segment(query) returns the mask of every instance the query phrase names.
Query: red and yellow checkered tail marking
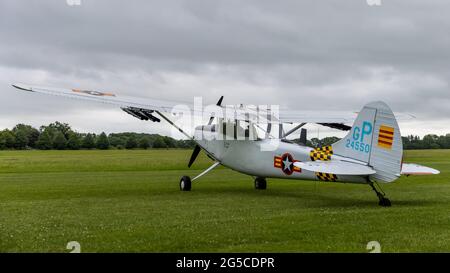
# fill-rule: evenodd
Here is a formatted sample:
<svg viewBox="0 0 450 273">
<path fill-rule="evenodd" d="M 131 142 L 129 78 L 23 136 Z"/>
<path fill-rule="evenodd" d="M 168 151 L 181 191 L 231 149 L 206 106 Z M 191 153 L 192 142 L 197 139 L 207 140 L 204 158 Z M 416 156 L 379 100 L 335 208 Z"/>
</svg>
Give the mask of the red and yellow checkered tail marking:
<svg viewBox="0 0 450 273">
<path fill-rule="evenodd" d="M 381 125 L 379 130 L 378 141 L 378 146 L 387 149 L 391 149 L 393 144 L 394 138 L 394 128 L 388 126 L 382 125 Z"/>
<path fill-rule="evenodd" d="M 311 161 L 321 160 L 322 161 L 327 161 L 331 160 L 331 157 L 333 153 L 332 146 L 326 146 L 322 147 L 316 148 L 310 151 L 310 157 Z"/>
<path fill-rule="evenodd" d="M 333 182 L 337 181 L 338 178 L 337 177 L 335 174 L 325 173 L 317 172 L 315 173 L 317 178 L 322 181 Z"/>
</svg>

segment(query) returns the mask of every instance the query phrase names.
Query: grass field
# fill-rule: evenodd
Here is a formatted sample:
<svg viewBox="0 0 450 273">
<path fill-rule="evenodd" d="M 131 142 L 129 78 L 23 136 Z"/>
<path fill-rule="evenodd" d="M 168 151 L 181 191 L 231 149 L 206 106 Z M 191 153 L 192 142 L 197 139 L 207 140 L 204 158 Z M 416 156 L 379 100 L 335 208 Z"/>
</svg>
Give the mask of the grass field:
<svg viewBox="0 0 450 273">
<path fill-rule="evenodd" d="M 377 199 L 369 186 L 305 181 L 276 180 L 270 178 L 267 191 L 254 191 L 252 178 L 224 168 L 218 168 L 194 183 L 192 192 L 180 192 L 177 185 L 181 175 L 196 175 L 212 162 L 202 155 L 190 171 L 186 167 L 191 150 L 144 150 L 128 151 L 0 151 L 0 252 L 68 252 L 65 245 L 70 241 L 79 241 L 82 252 L 367 252 L 366 246 L 369 241 L 379 241 L 383 252 L 450 252 L 450 150 L 407 151 L 405 161 L 425 164 L 441 170 L 441 174 L 436 176 L 402 178 L 395 183 L 383 187 L 393 205 L 389 208 L 378 207 Z"/>
</svg>

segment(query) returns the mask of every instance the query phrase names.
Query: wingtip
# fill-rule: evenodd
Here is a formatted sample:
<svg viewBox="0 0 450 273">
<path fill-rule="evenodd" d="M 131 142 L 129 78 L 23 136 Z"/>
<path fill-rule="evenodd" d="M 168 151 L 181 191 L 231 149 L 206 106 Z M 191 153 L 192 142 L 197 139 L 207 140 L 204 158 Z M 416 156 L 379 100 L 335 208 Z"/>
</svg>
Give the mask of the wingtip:
<svg viewBox="0 0 450 273">
<path fill-rule="evenodd" d="M 24 84 L 16 83 L 14 84 L 12 84 L 12 86 L 18 89 L 25 91 L 31 91 L 31 92 L 33 91 L 32 88 Z"/>
</svg>

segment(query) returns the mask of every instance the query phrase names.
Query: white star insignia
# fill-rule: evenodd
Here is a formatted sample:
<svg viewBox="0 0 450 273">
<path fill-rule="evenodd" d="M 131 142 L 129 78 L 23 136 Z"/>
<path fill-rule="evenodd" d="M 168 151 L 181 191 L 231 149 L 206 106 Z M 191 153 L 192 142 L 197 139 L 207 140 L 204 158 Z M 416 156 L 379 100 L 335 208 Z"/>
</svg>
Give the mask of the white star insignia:
<svg viewBox="0 0 450 273">
<path fill-rule="evenodd" d="M 284 170 L 288 169 L 290 172 L 291 168 L 291 164 L 293 163 L 290 162 L 288 157 L 287 156 L 283 162 L 284 166 L 284 167 L 283 171 Z"/>
</svg>

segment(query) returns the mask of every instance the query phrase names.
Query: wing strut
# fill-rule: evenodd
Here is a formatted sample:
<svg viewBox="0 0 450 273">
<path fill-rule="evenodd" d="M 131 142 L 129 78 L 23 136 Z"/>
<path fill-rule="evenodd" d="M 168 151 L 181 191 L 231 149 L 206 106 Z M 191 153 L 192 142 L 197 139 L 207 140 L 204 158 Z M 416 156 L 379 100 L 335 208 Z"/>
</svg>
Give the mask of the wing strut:
<svg viewBox="0 0 450 273">
<path fill-rule="evenodd" d="M 188 134 L 173 122 L 160 112 L 156 110 L 154 111 L 170 124 L 176 128 L 183 134 L 190 139 L 193 140 L 193 136 L 191 136 Z"/>
<path fill-rule="evenodd" d="M 286 133 L 284 134 L 282 138 L 285 138 L 296 131 L 300 128 L 304 126 L 305 124 L 306 126 L 306 123 L 302 123 L 298 125 Z"/>
</svg>

